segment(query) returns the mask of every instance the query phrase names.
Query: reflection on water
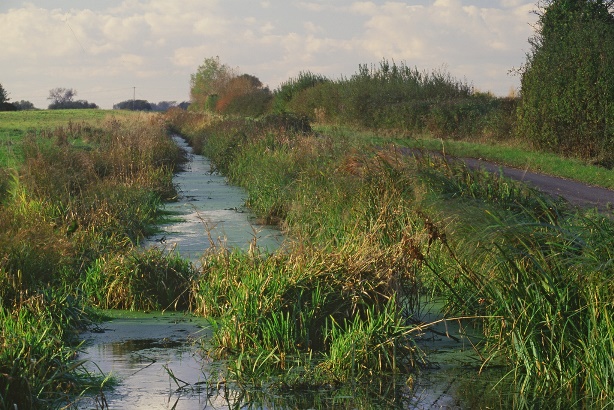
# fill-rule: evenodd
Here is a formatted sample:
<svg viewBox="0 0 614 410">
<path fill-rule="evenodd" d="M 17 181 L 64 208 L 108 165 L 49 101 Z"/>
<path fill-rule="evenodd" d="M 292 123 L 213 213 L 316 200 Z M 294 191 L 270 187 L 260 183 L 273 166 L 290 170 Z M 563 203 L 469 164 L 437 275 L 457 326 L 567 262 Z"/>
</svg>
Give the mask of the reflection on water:
<svg viewBox="0 0 614 410">
<path fill-rule="evenodd" d="M 174 177 L 174 183 L 178 185 L 179 195 L 178 201 L 166 205 L 165 209 L 178 216 L 178 222 L 165 225 L 162 232 L 148 239 L 144 246 L 156 246 L 169 249 L 175 246 L 178 252 L 183 256 L 197 262 L 205 250 L 210 247 L 212 241 L 216 244 L 222 243 L 229 247 L 248 249 L 254 239 L 262 250 L 273 250 L 279 247 L 284 237 L 276 228 L 256 224 L 254 218 L 244 206 L 246 193 L 242 188 L 229 185 L 224 177 L 211 171 L 210 160 L 200 155 L 190 154 L 190 160 L 185 169 Z M 174 137 L 177 144 L 188 153 L 192 150 L 181 137 Z"/>
<path fill-rule="evenodd" d="M 103 324 L 102 328 L 86 334 L 86 345 L 79 358 L 88 360 L 87 367 L 92 373 L 101 372 L 106 375 L 112 375 L 120 384 L 116 389 L 100 394 L 96 397 L 85 399 L 78 405 L 80 409 L 98 408 L 104 397 L 105 409 L 201 409 L 207 398 L 200 389 L 195 388 L 203 383 L 207 373 L 203 372 L 201 358 L 195 341 L 210 336 L 206 320 L 176 313 L 152 314 L 133 313 L 128 317 L 117 318 Z"/>
</svg>

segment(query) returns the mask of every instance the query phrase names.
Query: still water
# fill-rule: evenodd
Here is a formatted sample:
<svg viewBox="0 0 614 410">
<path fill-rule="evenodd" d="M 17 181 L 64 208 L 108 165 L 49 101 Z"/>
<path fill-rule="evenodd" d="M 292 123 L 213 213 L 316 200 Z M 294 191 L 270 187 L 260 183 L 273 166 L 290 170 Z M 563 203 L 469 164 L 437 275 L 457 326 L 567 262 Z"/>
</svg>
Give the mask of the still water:
<svg viewBox="0 0 614 410">
<path fill-rule="evenodd" d="M 205 320 L 175 313 L 161 312 L 146 314 L 113 312 L 114 319 L 105 323 L 96 331 L 85 334 L 86 343 L 79 358 L 89 360 L 88 367 L 91 372 L 101 372 L 114 378 L 120 383 L 114 390 L 83 400 L 78 408 L 141 409 L 199 409 L 215 407 L 218 399 L 228 406 L 228 397 L 206 393 L 205 385 L 211 366 L 203 361 L 196 342 L 211 337 Z M 175 136 L 176 143 L 190 155 L 184 171 L 175 175 L 174 180 L 179 192 L 178 200 L 167 204 L 165 208 L 175 221 L 161 227 L 163 231 L 144 242 L 143 247 L 156 247 L 177 252 L 197 265 L 204 252 L 212 245 L 247 249 L 254 241 L 261 250 L 273 250 L 279 247 L 284 237 L 276 228 L 256 224 L 255 219 L 244 206 L 246 193 L 242 188 L 229 185 L 223 176 L 211 172 L 210 161 L 204 156 L 192 154 L 191 149 L 183 139 Z"/>
<path fill-rule="evenodd" d="M 198 346 L 212 336 L 205 320 L 178 313 L 161 312 L 143 313 L 113 312 L 114 319 L 103 324 L 100 329 L 85 335 L 87 342 L 79 359 L 88 359 L 90 371 L 112 376 L 118 383 L 116 388 L 82 400 L 79 409 L 179 409 L 244 408 L 272 409 L 277 408 L 353 408 L 454 409 L 461 408 L 457 393 L 469 386 L 479 395 L 480 382 L 474 379 L 476 373 L 469 340 L 459 327 L 452 322 L 441 322 L 436 333 L 426 331 L 417 341 L 419 346 L 430 353 L 432 367 L 414 378 L 385 386 L 354 387 L 341 391 L 309 392 L 281 397 L 272 397 L 257 391 L 247 392 L 224 385 L 211 389 L 211 375 L 220 364 L 204 360 Z M 261 249 L 272 250 L 279 248 L 284 236 L 274 228 L 255 224 L 254 217 L 244 208 L 245 190 L 229 185 L 224 177 L 210 172 L 210 161 L 203 156 L 191 154 L 185 171 L 177 174 L 174 180 L 180 192 L 178 200 L 165 206 L 177 220 L 162 227 L 162 231 L 143 245 L 172 249 L 197 264 L 203 252 L 213 244 L 246 249 L 255 241 Z M 426 310 L 420 319 L 426 321 L 436 319 L 437 308 L 434 316 Z M 177 144 L 190 153 L 190 148 L 182 139 L 176 138 Z"/>
</svg>

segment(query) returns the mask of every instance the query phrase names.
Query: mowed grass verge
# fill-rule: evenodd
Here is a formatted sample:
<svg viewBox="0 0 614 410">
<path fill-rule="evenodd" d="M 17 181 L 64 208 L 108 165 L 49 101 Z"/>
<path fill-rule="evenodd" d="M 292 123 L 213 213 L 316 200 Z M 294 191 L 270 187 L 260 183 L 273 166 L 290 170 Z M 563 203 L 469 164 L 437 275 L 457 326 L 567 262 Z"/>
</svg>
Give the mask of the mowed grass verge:
<svg viewBox="0 0 614 410">
<path fill-rule="evenodd" d="M 408 136 L 387 131 L 383 133 L 372 131 L 357 130 L 341 126 L 316 126 L 316 130 L 322 133 L 331 133 L 339 137 L 363 139 L 374 145 L 384 146 L 390 144 L 394 144 L 399 146 L 440 152 L 460 158 L 476 158 L 494 162 L 501 165 L 574 180 L 580 182 L 609 189 L 614 189 L 614 169 L 610 169 L 575 158 L 566 158 L 556 154 L 534 151 L 529 147 L 517 141 L 501 142 L 479 142 L 442 139 L 435 138 L 428 133 L 417 135 Z"/>
</svg>

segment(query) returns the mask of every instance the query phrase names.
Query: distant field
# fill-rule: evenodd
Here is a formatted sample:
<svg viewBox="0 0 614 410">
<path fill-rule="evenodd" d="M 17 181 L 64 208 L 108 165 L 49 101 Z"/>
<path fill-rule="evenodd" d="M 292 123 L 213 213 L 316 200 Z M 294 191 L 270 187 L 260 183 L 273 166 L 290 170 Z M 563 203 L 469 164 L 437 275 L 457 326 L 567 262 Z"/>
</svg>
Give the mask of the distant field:
<svg viewBox="0 0 614 410">
<path fill-rule="evenodd" d="M 61 126 L 67 126 L 70 122 L 80 124 L 85 122 L 93 126 L 99 125 L 106 119 L 110 117 L 122 118 L 136 114 L 130 111 L 90 109 L 78 109 L 76 110 L 41 110 L 6 112 L 0 112 L 0 167 L 10 167 L 19 163 L 21 155 L 20 151 L 21 139 L 30 132 L 39 132 L 43 130 L 52 130 Z"/>
</svg>

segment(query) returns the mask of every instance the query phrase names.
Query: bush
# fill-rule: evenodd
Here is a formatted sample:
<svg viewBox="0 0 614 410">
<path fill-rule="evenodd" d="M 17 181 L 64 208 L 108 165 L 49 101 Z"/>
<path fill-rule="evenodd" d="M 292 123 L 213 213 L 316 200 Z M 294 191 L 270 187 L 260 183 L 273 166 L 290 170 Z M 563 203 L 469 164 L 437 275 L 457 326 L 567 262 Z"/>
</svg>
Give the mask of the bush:
<svg viewBox="0 0 614 410">
<path fill-rule="evenodd" d="M 586 159 L 607 161 L 614 158 L 611 148 L 614 144 L 614 15 L 609 13 L 607 5 L 600 1 L 580 1 L 570 2 L 551 0 L 540 17 L 538 35 L 531 40 L 532 49 L 522 76 L 521 89 L 521 103 L 518 110 L 518 134 L 532 143 L 536 148 Z"/>
</svg>

